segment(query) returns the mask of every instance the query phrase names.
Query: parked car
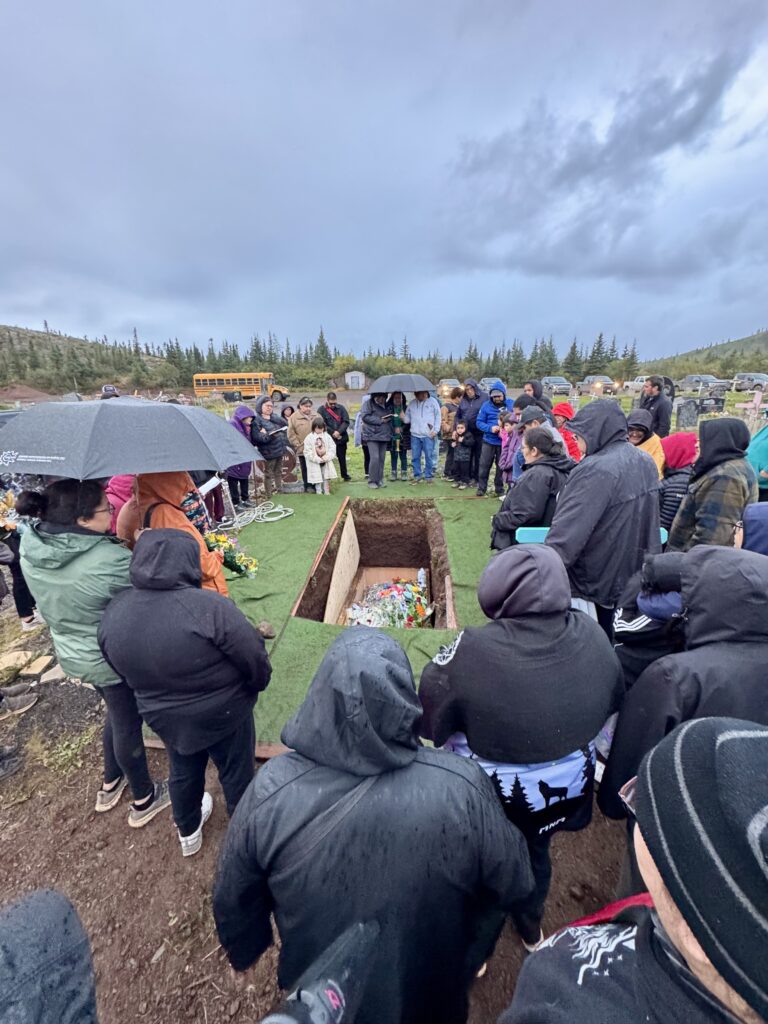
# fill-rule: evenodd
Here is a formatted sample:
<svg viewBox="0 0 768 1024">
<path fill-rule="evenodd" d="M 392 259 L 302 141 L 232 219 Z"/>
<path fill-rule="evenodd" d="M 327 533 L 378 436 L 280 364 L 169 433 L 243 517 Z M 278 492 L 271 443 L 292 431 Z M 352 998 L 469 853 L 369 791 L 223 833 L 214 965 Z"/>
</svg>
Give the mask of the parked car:
<svg viewBox="0 0 768 1024">
<path fill-rule="evenodd" d="M 479 384 L 482 391 L 489 392 L 492 386 L 493 386 L 498 382 L 500 382 L 500 378 L 496 377 L 484 377 L 480 379 Z"/>
<path fill-rule="evenodd" d="M 437 396 L 441 399 L 446 400 L 450 398 L 451 391 L 456 388 L 461 388 L 462 386 L 459 380 L 454 378 L 445 378 L 439 380 L 437 386 Z"/>
<path fill-rule="evenodd" d="M 571 389 L 571 385 L 563 376 L 546 376 L 542 378 L 542 384 L 544 392 L 549 395 L 570 395 Z"/>
<path fill-rule="evenodd" d="M 686 392 L 693 392 L 699 394 L 703 391 L 710 393 L 715 392 L 722 392 L 730 390 L 731 386 L 731 381 L 717 378 L 711 374 L 689 374 L 682 379 L 676 386 L 679 391 Z"/>
<path fill-rule="evenodd" d="M 588 375 L 581 381 L 576 384 L 577 394 L 581 396 L 588 394 L 595 396 L 610 395 L 616 395 L 619 389 L 617 384 L 613 379 L 606 375 Z"/>
<path fill-rule="evenodd" d="M 740 392 L 751 391 L 764 391 L 768 390 L 768 374 L 762 373 L 736 373 L 732 383 L 732 390 Z"/>
<path fill-rule="evenodd" d="M 623 390 L 628 393 L 636 394 L 642 391 L 649 374 L 643 374 L 645 375 L 640 375 L 629 381 L 625 381 L 623 385 Z"/>
</svg>

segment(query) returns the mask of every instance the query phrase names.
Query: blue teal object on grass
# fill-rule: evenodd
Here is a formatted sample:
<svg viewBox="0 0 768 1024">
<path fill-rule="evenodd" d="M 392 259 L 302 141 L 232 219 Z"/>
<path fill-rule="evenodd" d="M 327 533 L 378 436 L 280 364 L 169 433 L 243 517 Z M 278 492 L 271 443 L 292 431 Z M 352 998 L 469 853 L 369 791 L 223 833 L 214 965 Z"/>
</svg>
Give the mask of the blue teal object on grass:
<svg viewBox="0 0 768 1024">
<path fill-rule="evenodd" d="M 550 527 L 518 527 L 515 534 L 516 539 L 518 543 L 544 543 Z M 660 528 L 660 539 L 662 544 L 666 543 L 668 539 L 668 531 L 664 528 Z"/>
</svg>

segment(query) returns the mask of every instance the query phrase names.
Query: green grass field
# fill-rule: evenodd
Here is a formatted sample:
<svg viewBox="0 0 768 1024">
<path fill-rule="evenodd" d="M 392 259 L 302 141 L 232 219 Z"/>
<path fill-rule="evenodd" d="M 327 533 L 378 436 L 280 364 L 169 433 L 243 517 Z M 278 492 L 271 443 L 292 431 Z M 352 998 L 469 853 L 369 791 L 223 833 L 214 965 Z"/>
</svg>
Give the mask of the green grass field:
<svg viewBox="0 0 768 1024">
<path fill-rule="evenodd" d="M 499 506 L 494 498 L 478 499 L 471 490 L 459 493 L 440 480 L 431 486 L 412 487 L 407 483 L 391 484 L 382 491 L 370 490 L 364 480 L 361 451 L 350 449 L 350 470 L 355 482 L 347 484 L 337 481 L 330 497 L 308 494 L 282 495 L 283 504 L 296 510 L 294 516 L 274 524 L 255 524 L 241 531 L 240 540 L 245 550 L 259 559 L 260 567 L 256 579 L 230 579 L 230 595 L 254 624 L 268 619 L 277 630 L 277 638 L 268 644 L 274 672 L 268 689 L 259 699 L 256 710 L 257 737 L 261 743 L 278 742 L 283 725 L 300 704 L 327 647 L 342 628 L 290 616 L 291 610 L 306 580 L 316 554 L 346 495 L 375 500 L 433 499 L 443 519 L 459 626 L 481 625 L 485 620 L 476 600 L 477 581 L 489 557 L 490 518 Z M 416 677 L 441 644 L 453 639 L 453 632 L 427 629 L 391 631 L 408 652 Z"/>
</svg>

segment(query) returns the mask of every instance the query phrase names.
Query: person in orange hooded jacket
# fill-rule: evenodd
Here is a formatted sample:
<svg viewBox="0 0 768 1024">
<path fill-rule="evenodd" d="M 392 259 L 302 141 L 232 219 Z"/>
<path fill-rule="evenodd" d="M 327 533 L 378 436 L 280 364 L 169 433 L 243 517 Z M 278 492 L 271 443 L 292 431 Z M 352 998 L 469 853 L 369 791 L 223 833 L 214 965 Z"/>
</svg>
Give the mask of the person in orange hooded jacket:
<svg viewBox="0 0 768 1024">
<path fill-rule="evenodd" d="M 186 496 L 196 490 L 194 483 L 187 472 L 144 473 L 136 477 L 133 499 L 125 505 L 118 516 L 117 535 L 133 549 L 137 531 L 147 527 L 179 529 L 194 537 L 199 546 L 203 588 L 213 590 L 228 597 L 228 590 L 223 574 L 221 556 L 209 550 L 201 534 L 187 517 L 181 506 Z"/>
</svg>

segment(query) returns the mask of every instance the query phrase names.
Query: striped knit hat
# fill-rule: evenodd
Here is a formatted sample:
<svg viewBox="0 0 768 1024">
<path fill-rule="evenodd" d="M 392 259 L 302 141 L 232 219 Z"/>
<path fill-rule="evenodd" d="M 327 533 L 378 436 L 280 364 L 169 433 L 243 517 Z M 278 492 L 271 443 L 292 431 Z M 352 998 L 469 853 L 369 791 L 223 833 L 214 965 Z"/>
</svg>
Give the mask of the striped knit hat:
<svg viewBox="0 0 768 1024">
<path fill-rule="evenodd" d="M 708 718 L 685 722 L 666 737 L 644 759 L 638 776 L 636 799 L 637 821 L 652 857 L 675 905 L 718 972 L 757 1014 L 768 1020 L 768 727 L 734 719 Z"/>
</svg>

